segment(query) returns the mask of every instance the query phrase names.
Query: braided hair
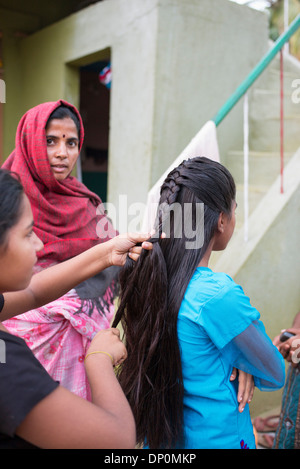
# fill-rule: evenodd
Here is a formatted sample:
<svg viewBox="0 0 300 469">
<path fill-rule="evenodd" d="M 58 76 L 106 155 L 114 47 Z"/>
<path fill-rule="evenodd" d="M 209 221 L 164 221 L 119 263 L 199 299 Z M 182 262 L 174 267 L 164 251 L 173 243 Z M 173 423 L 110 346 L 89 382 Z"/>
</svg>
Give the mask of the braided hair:
<svg viewBox="0 0 300 469">
<path fill-rule="evenodd" d="M 198 157 L 184 161 L 168 175 L 162 186 L 155 228 L 157 232 L 150 241 L 154 243 L 151 251 L 144 250 L 136 263 L 128 259 L 120 274 L 120 304 L 112 327 L 122 322 L 128 354 L 128 358 L 118 370 L 119 381 L 130 404 L 136 421 L 138 443 L 145 443 L 151 448 L 173 448 L 184 441 L 183 428 L 183 384 L 180 353 L 177 336 L 177 318 L 180 306 L 189 282 L 207 249 L 210 242 L 217 228 L 218 220 L 221 211 L 231 217 L 232 204 L 235 198 L 235 185 L 232 177 L 226 168 L 218 163 L 203 157 Z M 189 221 L 193 226 L 193 233 L 196 237 L 199 231 L 196 208 L 199 204 L 203 207 L 204 223 L 200 225 L 203 229 L 203 240 L 201 246 L 193 243 L 192 248 L 187 248 L 190 232 L 185 229 L 185 207 L 189 208 Z M 160 236 L 163 231 L 169 231 L 164 239 Z"/>
</svg>

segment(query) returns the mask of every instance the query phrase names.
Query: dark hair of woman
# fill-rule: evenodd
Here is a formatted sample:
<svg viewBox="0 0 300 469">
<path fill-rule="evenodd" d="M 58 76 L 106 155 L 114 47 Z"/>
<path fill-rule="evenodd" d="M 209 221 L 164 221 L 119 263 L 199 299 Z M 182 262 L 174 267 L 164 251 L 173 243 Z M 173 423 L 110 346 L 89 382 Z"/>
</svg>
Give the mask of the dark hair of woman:
<svg viewBox="0 0 300 469">
<path fill-rule="evenodd" d="M 1 249 L 5 249 L 6 243 L 6 239 L 8 230 L 14 226 L 18 222 L 21 215 L 21 210 L 22 198 L 24 193 L 22 185 L 19 181 L 18 176 L 13 174 L 6 170 L 0 169 L 0 185 L 1 189 L 0 196 L 0 241 Z"/>
<path fill-rule="evenodd" d="M 69 107 L 64 105 L 61 105 L 54 110 L 49 117 L 48 122 L 47 120 L 46 128 L 51 120 L 55 119 L 59 119 L 70 118 L 74 121 L 75 124 L 77 129 L 78 135 L 80 138 L 80 123 L 78 117 L 74 111 Z"/>
<path fill-rule="evenodd" d="M 169 173 L 162 186 L 156 225 L 157 234 L 150 240 L 154 243 L 152 251 L 143 251 L 138 261 L 134 263 L 128 259 L 120 274 L 120 303 L 113 326 L 121 322 L 124 332 L 128 354 L 128 358 L 118 370 L 120 383 L 131 406 L 136 422 L 138 443 L 145 443 L 151 448 L 172 448 L 183 440 L 183 384 L 180 353 L 177 336 L 177 317 L 186 289 L 193 274 L 207 249 L 212 238 L 217 229 L 218 219 L 221 211 L 230 217 L 235 196 L 235 184 L 231 175 L 225 167 L 218 163 L 204 157 L 197 157 L 185 161 Z M 180 208 L 192 207 L 193 230 L 204 228 L 202 247 L 186 248 L 190 240 L 184 228 L 184 209 L 181 214 L 182 219 L 176 222 L 172 208 L 177 204 Z M 197 227 L 196 204 L 203 204 L 204 222 Z M 170 233 L 162 240 L 160 234 L 168 225 Z"/>
</svg>

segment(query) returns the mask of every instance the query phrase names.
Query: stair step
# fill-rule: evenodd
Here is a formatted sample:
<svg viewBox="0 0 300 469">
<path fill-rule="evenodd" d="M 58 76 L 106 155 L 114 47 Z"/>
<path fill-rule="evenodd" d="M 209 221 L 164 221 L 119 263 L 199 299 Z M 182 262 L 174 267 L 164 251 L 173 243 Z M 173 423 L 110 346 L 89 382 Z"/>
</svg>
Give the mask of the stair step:
<svg viewBox="0 0 300 469">
<path fill-rule="evenodd" d="M 249 211 L 248 215 L 250 215 L 267 192 L 269 188 L 268 184 L 259 186 L 257 185 L 254 186 L 249 184 L 248 189 L 248 209 Z M 236 203 L 237 201 L 236 218 L 237 222 L 244 223 L 244 184 L 237 184 L 236 187 Z"/>
<path fill-rule="evenodd" d="M 264 73 L 263 79 L 260 79 L 256 84 L 254 89 L 263 89 L 267 90 L 271 92 L 279 92 L 281 84 L 280 81 L 280 70 L 270 68 L 269 70 L 267 69 Z M 294 71 L 284 71 L 283 78 L 283 87 L 285 91 L 293 91 L 292 82 L 300 76 Z M 299 71 L 300 73 L 300 66 Z"/>
<path fill-rule="evenodd" d="M 251 119 L 257 118 L 261 119 L 276 118 L 280 118 L 280 90 L 269 90 L 257 88 L 252 91 L 251 98 L 249 109 L 249 115 Z M 295 88 L 290 87 L 289 89 L 284 91 L 283 97 L 284 99 L 283 101 L 284 117 L 288 116 L 299 120 L 299 103 L 293 101 L 293 93 L 295 92 Z"/>
<path fill-rule="evenodd" d="M 255 119 L 251 118 L 249 133 L 249 140 L 251 143 L 251 150 L 258 151 L 262 149 L 268 152 L 279 152 L 280 146 L 280 121 L 279 116 L 267 119 L 263 117 L 256 117 Z M 284 148 L 285 152 L 292 153 L 296 151 L 300 144 L 300 135 L 299 131 L 300 125 L 300 116 L 291 118 L 291 117 L 285 114 L 284 121 Z"/>
<path fill-rule="evenodd" d="M 212 268 L 218 271 L 223 271 L 234 277 L 241 268 L 246 259 L 253 253 L 257 245 L 271 227 L 275 220 L 279 220 L 279 215 L 283 209 L 294 196 L 294 208 L 299 210 L 299 203 L 296 203 L 296 198 L 297 190 L 299 193 L 300 148 L 293 156 L 287 165 L 285 174 L 286 186 L 283 195 L 280 191 L 280 179 L 278 176 L 255 209 L 249 217 L 248 232 L 248 238 L 246 242 L 244 239 L 244 230 L 239 221 L 234 234 L 226 250 L 212 254 L 211 263 Z M 295 217 L 296 211 L 294 215 L 290 220 L 291 226 Z"/>
<path fill-rule="evenodd" d="M 249 185 L 258 187 L 267 186 L 273 183 L 276 178 L 280 173 L 280 154 L 276 152 L 268 152 L 252 151 L 249 152 Z M 244 184 L 244 156 L 242 151 L 230 151 L 227 156 L 226 161 L 226 166 L 232 174 L 235 180 L 236 184 Z M 284 152 L 284 165 L 289 161 L 293 154 L 293 153 Z"/>
<path fill-rule="evenodd" d="M 267 68 L 261 75 L 257 80 L 255 87 L 262 88 L 279 90 L 280 84 L 280 58 L 279 53 Z M 299 78 L 300 74 L 300 62 L 293 56 L 284 54 L 283 66 L 284 76 L 283 74 L 284 89 L 292 89 L 292 83 L 294 79 Z"/>
<path fill-rule="evenodd" d="M 294 75 L 296 70 L 300 71 L 300 64 L 299 60 L 295 57 L 291 55 L 284 55 L 284 59 L 283 64 L 284 74 L 290 75 Z M 277 57 L 273 60 L 268 68 L 270 72 L 275 73 L 280 71 L 280 57 L 278 54 Z"/>
<path fill-rule="evenodd" d="M 255 151 L 279 152 L 280 146 L 280 57 L 279 53 L 273 60 L 270 65 L 257 80 L 249 93 L 249 138 L 251 149 Z M 299 86 L 293 86 L 294 81 L 300 77 L 300 62 L 296 59 L 288 54 L 284 53 L 283 58 L 284 112 L 284 152 L 295 153 L 300 145 L 300 136 L 299 132 L 300 124 L 300 103 L 295 102 L 293 95 Z M 299 97 L 299 91 L 296 96 Z"/>
</svg>

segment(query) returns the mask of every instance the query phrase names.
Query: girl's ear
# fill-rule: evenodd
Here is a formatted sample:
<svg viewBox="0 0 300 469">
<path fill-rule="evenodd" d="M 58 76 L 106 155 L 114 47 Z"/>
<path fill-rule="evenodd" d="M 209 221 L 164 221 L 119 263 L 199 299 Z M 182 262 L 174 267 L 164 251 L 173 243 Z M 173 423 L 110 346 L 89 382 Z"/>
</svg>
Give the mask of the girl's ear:
<svg viewBox="0 0 300 469">
<path fill-rule="evenodd" d="M 225 228 L 226 222 L 226 217 L 224 213 L 225 212 L 221 212 L 219 216 L 218 223 L 218 231 L 221 235 L 223 233 Z"/>
</svg>

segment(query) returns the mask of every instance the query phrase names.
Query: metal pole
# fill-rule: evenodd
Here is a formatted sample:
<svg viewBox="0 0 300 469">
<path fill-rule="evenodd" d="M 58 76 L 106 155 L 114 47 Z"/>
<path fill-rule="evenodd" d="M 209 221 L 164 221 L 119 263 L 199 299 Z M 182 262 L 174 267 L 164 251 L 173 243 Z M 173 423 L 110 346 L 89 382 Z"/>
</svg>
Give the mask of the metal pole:
<svg viewBox="0 0 300 469">
<path fill-rule="evenodd" d="M 231 96 L 219 111 L 212 119 L 215 123 L 217 127 L 235 105 L 241 98 L 274 58 L 278 52 L 282 49 L 283 46 L 289 39 L 298 29 L 300 26 L 300 13 L 290 25 L 287 31 L 282 34 L 277 40 L 272 48 L 261 60 Z"/>
</svg>

